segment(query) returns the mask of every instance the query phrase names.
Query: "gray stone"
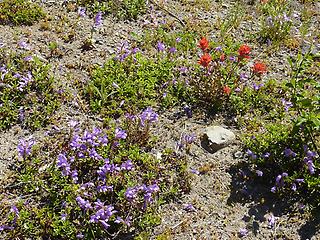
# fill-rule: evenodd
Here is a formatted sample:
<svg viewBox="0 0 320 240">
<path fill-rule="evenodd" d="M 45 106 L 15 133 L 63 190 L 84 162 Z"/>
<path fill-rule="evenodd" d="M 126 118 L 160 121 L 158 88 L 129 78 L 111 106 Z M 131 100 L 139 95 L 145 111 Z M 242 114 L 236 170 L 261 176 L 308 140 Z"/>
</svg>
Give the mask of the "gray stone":
<svg viewBox="0 0 320 240">
<path fill-rule="evenodd" d="M 220 126 L 210 126 L 212 127 L 207 127 L 204 132 L 201 143 L 204 148 L 208 151 L 212 153 L 213 153 L 227 146 L 232 143 L 235 139 L 235 134 L 231 131 Z"/>
</svg>

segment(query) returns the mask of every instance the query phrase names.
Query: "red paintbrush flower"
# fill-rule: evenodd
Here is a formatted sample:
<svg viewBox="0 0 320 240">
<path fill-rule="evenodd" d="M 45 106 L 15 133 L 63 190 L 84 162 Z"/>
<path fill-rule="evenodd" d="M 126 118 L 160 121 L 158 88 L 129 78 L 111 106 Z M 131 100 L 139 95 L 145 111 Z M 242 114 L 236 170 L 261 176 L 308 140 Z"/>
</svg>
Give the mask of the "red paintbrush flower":
<svg viewBox="0 0 320 240">
<path fill-rule="evenodd" d="M 225 61 L 226 55 L 223 53 L 220 57 L 220 61 L 222 62 Z"/>
<path fill-rule="evenodd" d="M 267 72 L 267 68 L 265 64 L 261 62 L 256 62 L 253 66 L 253 73 L 259 75 L 261 75 Z"/>
<path fill-rule="evenodd" d="M 248 46 L 244 44 L 245 45 L 241 45 L 238 51 L 239 55 L 239 59 L 242 60 L 244 58 L 248 59 L 250 58 L 249 53 L 250 55 L 251 48 Z"/>
<path fill-rule="evenodd" d="M 204 37 L 202 37 L 201 40 L 200 40 L 198 45 L 202 50 L 203 51 L 207 50 L 209 47 L 209 41 Z"/>
<path fill-rule="evenodd" d="M 204 67 L 208 67 L 209 63 L 212 61 L 212 57 L 207 53 L 205 53 L 205 54 L 201 56 L 201 57 L 198 61 L 198 63 Z"/>
<path fill-rule="evenodd" d="M 226 86 L 223 87 L 223 91 L 226 95 L 230 95 L 231 91 L 231 88 L 230 87 L 226 85 Z"/>
</svg>

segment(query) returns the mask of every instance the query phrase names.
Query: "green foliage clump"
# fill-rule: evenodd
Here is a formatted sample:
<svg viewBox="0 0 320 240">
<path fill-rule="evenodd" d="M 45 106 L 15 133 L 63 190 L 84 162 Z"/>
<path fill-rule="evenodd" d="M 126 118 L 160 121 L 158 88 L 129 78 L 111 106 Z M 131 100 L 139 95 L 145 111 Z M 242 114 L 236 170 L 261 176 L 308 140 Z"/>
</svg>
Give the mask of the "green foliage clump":
<svg viewBox="0 0 320 240">
<path fill-rule="evenodd" d="M 8 51 L 4 48 L 0 50 L 0 74 L 1 78 L 0 93 L 0 129 L 5 129 L 16 123 L 19 123 L 23 126 L 32 129 L 36 129 L 47 124 L 48 124 L 50 118 L 59 105 L 58 96 L 57 92 L 54 88 L 53 84 L 54 80 L 49 74 L 50 66 L 44 63 L 35 56 L 30 56 L 28 52 L 22 53 Z"/>
<path fill-rule="evenodd" d="M 263 14 L 260 21 L 261 28 L 258 34 L 262 41 L 271 41 L 271 43 L 278 43 L 286 39 L 290 36 L 290 31 L 293 24 L 293 20 L 291 14 L 290 4 L 289 1 L 277 0 L 271 0 L 266 3 L 261 5 L 261 10 Z"/>
<path fill-rule="evenodd" d="M 17 25 L 31 25 L 39 20 L 45 16 L 45 14 L 41 7 L 35 3 L 30 3 L 30 1 L 22 0 L 2 0 L 4 1 L 0 1 L 0 24 L 6 24 L 11 23 Z"/>
<path fill-rule="evenodd" d="M 157 102 L 161 102 L 164 106 L 168 106 L 173 103 L 186 97 L 186 87 L 184 82 L 179 80 L 179 71 L 177 70 L 178 62 L 172 54 L 159 53 L 155 59 L 146 57 L 141 53 L 137 53 L 126 56 L 127 53 L 121 53 L 117 58 L 112 59 L 105 63 L 102 67 L 98 67 L 93 71 L 92 76 L 85 90 L 85 94 L 90 104 L 92 110 L 96 112 L 107 113 L 118 115 L 124 111 L 131 112 L 135 112 L 148 106 L 155 106 Z"/>
<path fill-rule="evenodd" d="M 264 172 L 264 179 L 270 184 L 270 189 L 276 193 L 285 193 L 293 199 L 302 198 L 302 200 L 310 203 L 317 209 L 320 205 L 318 197 L 320 193 L 319 182 L 320 161 L 319 160 L 320 137 L 319 133 L 320 127 L 320 89 L 316 74 L 313 73 L 316 62 L 314 62 L 315 56 L 311 52 L 303 53 L 288 59 L 291 66 L 291 74 L 289 80 L 274 86 L 277 90 L 278 94 L 273 94 L 265 89 L 260 89 L 271 100 L 263 103 L 266 111 L 263 111 L 264 119 L 258 119 L 261 113 L 261 107 L 253 105 L 249 102 L 251 114 L 246 114 L 247 130 L 250 130 L 243 137 L 244 144 L 248 155 L 254 167 Z M 258 99 L 264 99 L 260 97 L 260 93 Z"/>
<path fill-rule="evenodd" d="M 122 19 L 137 19 L 137 17 L 145 12 L 146 8 L 146 0 L 120 0 L 114 1 L 106 0 L 102 1 L 92 0 L 78 0 L 78 4 L 86 7 L 95 13 L 99 11 L 100 11 L 106 14 L 113 14 Z"/>
</svg>

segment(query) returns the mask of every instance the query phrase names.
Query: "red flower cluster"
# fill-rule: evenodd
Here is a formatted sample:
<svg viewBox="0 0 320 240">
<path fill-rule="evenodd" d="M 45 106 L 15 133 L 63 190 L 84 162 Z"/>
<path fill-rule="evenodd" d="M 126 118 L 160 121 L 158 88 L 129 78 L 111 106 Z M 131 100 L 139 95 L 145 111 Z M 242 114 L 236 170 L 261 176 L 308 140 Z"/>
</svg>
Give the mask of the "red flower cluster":
<svg viewBox="0 0 320 240">
<path fill-rule="evenodd" d="M 198 46 L 203 50 L 201 51 L 206 51 L 209 47 L 209 41 L 204 37 L 203 36 L 199 42 Z"/>
<path fill-rule="evenodd" d="M 256 62 L 253 66 L 253 73 L 259 75 L 261 75 L 267 72 L 267 68 L 265 64 L 261 62 Z"/>
<path fill-rule="evenodd" d="M 230 95 L 231 91 L 231 88 L 230 87 L 226 85 L 226 86 L 223 87 L 223 91 L 226 95 Z"/>
<path fill-rule="evenodd" d="M 204 67 L 208 67 L 209 63 L 212 61 L 212 57 L 207 53 L 205 53 L 205 54 L 201 56 L 201 57 L 198 61 L 198 63 Z"/>
<path fill-rule="evenodd" d="M 249 53 L 250 55 L 251 48 L 248 46 L 244 44 L 245 45 L 241 45 L 238 51 L 239 55 L 239 59 L 242 60 L 244 58 L 248 59 L 250 58 Z"/>
</svg>

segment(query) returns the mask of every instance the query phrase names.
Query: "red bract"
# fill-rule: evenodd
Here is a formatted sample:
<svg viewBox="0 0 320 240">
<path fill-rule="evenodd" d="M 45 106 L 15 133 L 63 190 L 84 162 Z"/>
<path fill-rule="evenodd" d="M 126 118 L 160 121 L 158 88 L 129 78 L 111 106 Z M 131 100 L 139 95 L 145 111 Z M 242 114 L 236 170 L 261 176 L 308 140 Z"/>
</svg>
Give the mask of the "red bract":
<svg viewBox="0 0 320 240">
<path fill-rule="evenodd" d="M 209 47 L 209 41 L 204 37 L 203 36 L 199 42 L 199 45 L 198 45 L 202 50 L 203 51 L 207 50 Z"/>
<path fill-rule="evenodd" d="M 248 59 L 250 58 L 249 53 L 250 55 L 251 48 L 248 46 L 244 44 L 245 45 L 241 45 L 238 51 L 239 55 L 240 60 L 241 59 L 245 58 Z"/>
<path fill-rule="evenodd" d="M 222 54 L 220 57 L 220 61 L 222 62 L 225 61 L 226 56 L 224 55 L 226 54 Z"/>
<path fill-rule="evenodd" d="M 226 85 L 226 86 L 223 87 L 223 91 L 226 95 L 230 95 L 231 91 L 231 88 L 230 87 Z"/>
<path fill-rule="evenodd" d="M 265 64 L 261 62 L 256 62 L 253 66 L 253 73 L 256 74 L 260 75 L 265 73 L 267 72 L 267 68 Z"/>
<path fill-rule="evenodd" d="M 212 60 L 211 56 L 207 53 L 206 53 L 199 59 L 198 63 L 204 67 L 208 67 L 209 64 Z"/>
</svg>

